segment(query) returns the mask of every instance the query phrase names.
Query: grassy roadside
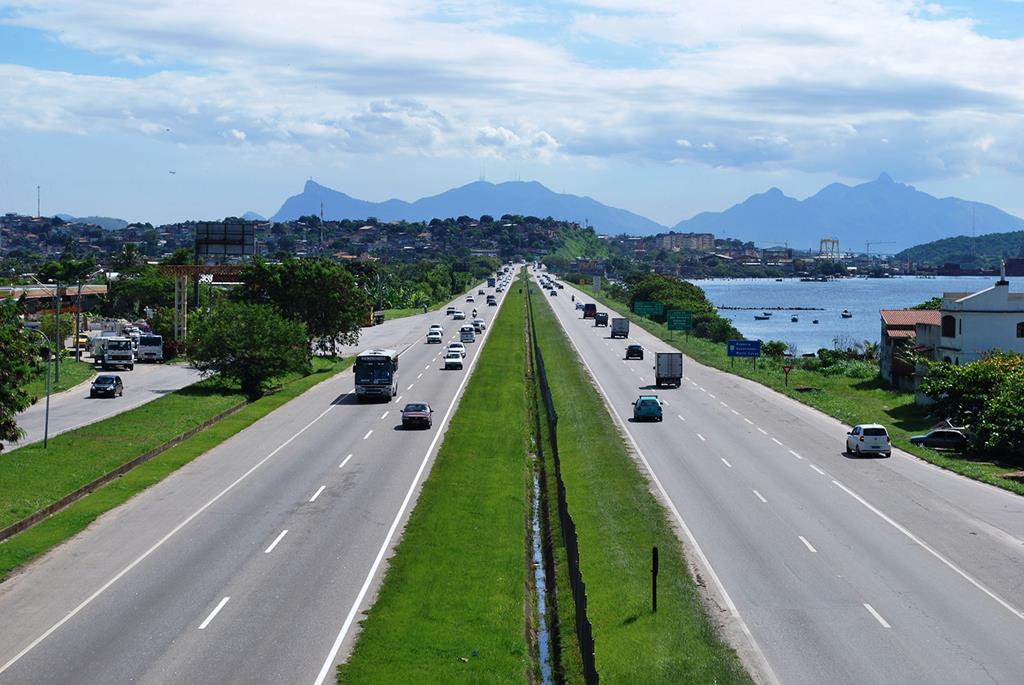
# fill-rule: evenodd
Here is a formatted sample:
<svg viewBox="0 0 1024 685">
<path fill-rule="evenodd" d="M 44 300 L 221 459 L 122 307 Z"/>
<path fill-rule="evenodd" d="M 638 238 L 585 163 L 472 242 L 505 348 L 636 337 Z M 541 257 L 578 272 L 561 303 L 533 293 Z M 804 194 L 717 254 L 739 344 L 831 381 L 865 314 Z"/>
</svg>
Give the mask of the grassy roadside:
<svg viewBox="0 0 1024 685">
<path fill-rule="evenodd" d="M 385 321 L 412 316 L 424 313 L 422 306 L 411 308 L 384 309 Z M 484 287 L 479 284 L 474 284 L 471 288 L 460 294 L 443 301 L 428 305 L 428 312 L 437 311 L 446 306 L 453 299 L 464 296 L 468 294 L 475 294 L 480 287 Z"/>
<path fill-rule="evenodd" d="M 867 379 L 832 376 L 798 368 L 792 370 L 787 387 L 781 360 L 760 359 L 755 368 L 749 360 L 737 360 L 733 365 L 727 356 L 725 345 L 674 332 L 671 339 L 665 326 L 629 312 L 626 304 L 594 293 L 592 287 L 586 286 L 582 289 L 596 301 L 623 315 L 700 363 L 753 380 L 851 425 L 877 422 L 886 425 L 895 446 L 938 466 L 1024 496 L 1024 484 L 1002 476 L 1020 469 L 1018 465 L 975 460 L 970 458 L 914 446 L 909 441 L 910 436 L 924 432 L 938 420 L 929 415 L 926 408 L 916 406 L 913 393 L 893 391 L 877 377 Z M 836 444 L 842 443 L 839 435 Z"/>
<path fill-rule="evenodd" d="M 589 616 L 594 628 L 597 668 L 603 681 L 611 683 L 751 683 L 736 654 L 721 639 L 705 611 L 667 513 L 651 493 L 647 481 L 629 455 L 621 435 L 556 319 L 544 296 L 533 297 L 537 332 L 559 416 L 560 436 L 559 447 L 570 510 L 577 527 L 583 576 L 587 587 Z M 657 614 L 650 612 L 650 570 L 652 545 L 660 547 L 659 604 Z"/>
<path fill-rule="evenodd" d="M 530 425 L 526 400 L 522 324 L 523 296 L 510 291 L 449 427 L 372 609 L 368 613 L 350 659 L 338 669 L 340 683 L 443 683 L 458 682 L 523 683 L 531 666 L 525 628 L 526 572 L 524 526 L 528 510 L 527 485 Z"/>
<path fill-rule="evenodd" d="M 207 380 L 201 387 L 186 388 L 131 411 L 51 439 L 49 450 L 30 445 L 0 456 L 0 527 L 13 523 L 86 483 L 245 399 L 236 389 L 219 387 Z M 350 366 L 352 361 L 315 358 L 313 374 L 288 380 L 276 393 L 262 398 L 81 499 L 40 523 L 0 544 L 0 579 L 6 578 L 10 572 L 82 530 L 97 517 L 122 503 L 317 384 Z"/>
<path fill-rule="evenodd" d="M 54 382 L 53 374 L 56 368 L 51 366 L 51 395 L 71 388 L 92 377 L 95 373 L 94 366 L 90 363 L 78 361 L 71 358 L 62 361 L 60 371 L 60 384 Z M 24 388 L 30 397 L 34 397 L 38 400 L 44 400 L 46 393 L 46 381 L 47 373 L 45 362 L 40 371 Z"/>
</svg>

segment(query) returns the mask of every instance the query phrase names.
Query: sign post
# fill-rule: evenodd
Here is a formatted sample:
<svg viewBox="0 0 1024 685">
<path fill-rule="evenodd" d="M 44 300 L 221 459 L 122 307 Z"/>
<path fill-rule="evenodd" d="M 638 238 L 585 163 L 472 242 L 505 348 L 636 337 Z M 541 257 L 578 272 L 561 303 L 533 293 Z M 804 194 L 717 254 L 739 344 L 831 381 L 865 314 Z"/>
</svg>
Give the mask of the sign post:
<svg viewBox="0 0 1024 685">
<path fill-rule="evenodd" d="M 751 358 L 756 367 L 756 357 L 761 356 L 761 340 L 727 340 L 727 354 L 730 358 L 731 365 L 733 364 L 736 357 L 746 357 Z"/>
<path fill-rule="evenodd" d="M 788 387 L 788 378 L 789 374 L 792 369 L 792 365 L 786 364 L 788 365 L 783 365 L 783 369 L 785 376 L 785 386 Z"/>
</svg>

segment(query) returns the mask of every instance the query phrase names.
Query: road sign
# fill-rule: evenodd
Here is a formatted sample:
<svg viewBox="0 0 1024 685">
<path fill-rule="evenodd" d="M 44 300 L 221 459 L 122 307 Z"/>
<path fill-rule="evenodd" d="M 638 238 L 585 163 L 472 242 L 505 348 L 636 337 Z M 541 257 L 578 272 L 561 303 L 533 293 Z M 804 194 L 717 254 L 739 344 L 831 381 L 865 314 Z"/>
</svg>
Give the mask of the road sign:
<svg viewBox="0 0 1024 685">
<path fill-rule="evenodd" d="M 792 365 L 783 365 L 783 368 L 785 376 L 785 386 L 788 387 L 788 378 L 789 374 L 792 369 Z"/>
<path fill-rule="evenodd" d="M 635 301 L 633 309 L 634 313 L 643 316 L 661 316 L 664 312 L 664 306 L 662 302 L 656 301 Z"/>
<path fill-rule="evenodd" d="M 727 353 L 729 357 L 757 357 L 761 356 L 761 340 L 729 340 L 727 343 Z"/>
<path fill-rule="evenodd" d="M 593 287 L 596 292 L 600 292 L 602 285 L 602 277 L 597 275 L 592 277 Z"/>
<path fill-rule="evenodd" d="M 667 328 L 671 331 L 685 331 L 689 332 L 692 328 L 692 312 L 684 310 L 669 310 L 667 313 Z"/>
</svg>

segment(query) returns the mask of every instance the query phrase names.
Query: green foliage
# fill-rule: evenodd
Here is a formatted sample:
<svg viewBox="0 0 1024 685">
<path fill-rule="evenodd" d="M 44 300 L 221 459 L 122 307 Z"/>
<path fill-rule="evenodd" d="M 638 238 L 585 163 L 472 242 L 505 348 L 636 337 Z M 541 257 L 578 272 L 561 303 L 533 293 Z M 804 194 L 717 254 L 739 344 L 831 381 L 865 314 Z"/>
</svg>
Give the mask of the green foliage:
<svg viewBox="0 0 1024 685">
<path fill-rule="evenodd" d="M 742 334 L 726 319 L 718 315 L 717 310 L 706 297 L 702 289 L 690 282 L 654 273 L 635 272 L 625 279 L 625 288 L 628 295 L 628 303 L 631 310 L 637 301 L 659 301 L 663 303 L 666 311 L 672 309 L 686 310 L 693 312 L 693 335 L 717 342 L 742 338 Z M 664 322 L 663 316 L 659 322 Z"/>
<path fill-rule="evenodd" d="M 788 347 L 787 343 L 780 341 L 769 340 L 771 341 L 763 342 L 761 347 L 762 355 L 766 357 L 779 358 L 783 357 Z"/>
<path fill-rule="evenodd" d="M 1024 256 L 1024 231 L 985 234 L 977 237 L 961 236 L 946 238 L 910 248 L 897 254 L 896 259 L 903 262 L 908 260 L 918 263 L 937 265 L 952 263 L 978 268 L 998 266 L 1001 259 L 1017 256 Z"/>
<path fill-rule="evenodd" d="M 292 372 L 308 372 L 310 359 L 306 328 L 302 323 L 287 319 L 269 305 L 227 302 L 196 318 L 189 331 L 188 346 L 188 359 L 195 367 L 206 375 L 219 374 L 224 379 L 237 381 L 248 396 L 257 397 L 269 384 L 271 380 Z"/>
<path fill-rule="evenodd" d="M 1024 356 L 1010 353 L 993 353 L 986 358 L 960 366 L 943 362 L 933 363 L 922 385 L 922 391 L 936 402 L 938 412 L 971 429 L 974 434 L 974 444 L 977 449 L 1003 457 L 1024 458 L 1024 405 L 1020 402 L 1024 394 Z"/>
<path fill-rule="evenodd" d="M 46 314 L 41 317 L 40 324 L 40 329 L 48 338 L 53 346 L 58 350 L 63 349 L 63 342 L 74 333 L 74 314 L 66 314 L 60 317 L 60 326 L 58 331 L 57 322 L 57 318 L 55 314 Z"/>
<path fill-rule="evenodd" d="M 142 315 L 144 307 L 174 307 L 174 281 L 172 277 L 162 273 L 154 266 L 143 266 L 121 274 L 108 284 L 108 293 L 100 308 L 103 315 L 115 317 L 136 318 Z"/>
<path fill-rule="evenodd" d="M 935 296 L 924 302 L 908 308 L 914 310 L 940 310 L 942 300 L 941 296 Z"/>
<path fill-rule="evenodd" d="M 16 421 L 17 414 L 29 406 L 31 398 L 24 387 L 36 372 L 36 342 L 30 339 L 32 335 L 24 330 L 19 304 L 11 299 L 0 301 L 0 440 L 9 442 L 17 439 L 24 433 L 18 427 Z"/>
</svg>

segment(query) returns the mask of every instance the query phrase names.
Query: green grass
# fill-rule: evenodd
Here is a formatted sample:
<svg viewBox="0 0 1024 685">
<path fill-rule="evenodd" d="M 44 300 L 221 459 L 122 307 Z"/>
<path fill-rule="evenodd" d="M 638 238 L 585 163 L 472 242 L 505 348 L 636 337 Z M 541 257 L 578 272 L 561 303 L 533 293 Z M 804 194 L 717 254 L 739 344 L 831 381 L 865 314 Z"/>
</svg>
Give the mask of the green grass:
<svg viewBox="0 0 1024 685">
<path fill-rule="evenodd" d="M 373 608 L 369 612 L 349 661 L 339 668 L 339 683 L 523 683 L 531 667 L 525 624 L 527 578 L 524 525 L 528 510 L 527 486 L 530 425 L 525 390 L 522 297 L 512 290 L 504 303 L 405 530 Z"/>
<path fill-rule="evenodd" d="M 424 313 L 422 307 L 414 307 L 412 308 L 402 308 L 388 309 L 384 310 L 385 317 L 385 321 L 412 316 Z M 448 304 L 457 295 L 453 297 L 440 302 L 435 303 L 428 306 L 428 311 L 437 311 Z M 463 296 L 471 293 L 475 294 L 482 286 L 477 284 L 462 294 Z"/>
<path fill-rule="evenodd" d="M 604 683 L 751 683 L 735 653 L 722 640 L 705 611 L 667 512 L 650 492 L 648 480 L 637 469 L 613 421 L 543 296 L 533 297 L 538 339 L 542 348 L 559 419 L 559 447 L 570 512 L 577 526 L 582 572 L 588 594 L 588 614 L 594 629 L 597 669 Z M 650 570 L 652 545 L 660 550 L 659 603 L 656 615 L 650 611 Z"/>
<path fill-rule="evenodd" d="M 0 456 L 0 528 L 16 522 L 88 482 L 244 400 L 244 396 L 235 389 L 220 386 L 208 380 L 125 413 L 51 439 L 49 451 L 33 444 Z M 131 471 L 20 534 L 0 544 L 0 578 L 5 578 L 10 572 L 77 533 L 103 513 L 115 507 L 320 382 L 348 367 L 352 360 L 316 359 L 313 374 L 289 380 L 275 393 L 262 398 Z"/>
<path fill-rule="evenodd" d="M 95 374 L 94 366 L 90 363 L 77 361 L 72 358 L 63 360 L 60 369 L 60 382 L 56 383 L 54 378 L 55 366 L 51 366 L 51 395 L 69 389 L 90 378 Z M 34 397 L 38 400 L 44 400 L 46 393 L 46 381 L 47 373 L 46 364 L 44 363 L 39 373 L 28 383 L 24 387 L 30 397 Z"/>
<path fill-rule="evenodd" d="M 876 422 L 886 425 L 895 446 L 938 466 L 1024 496 L 1024 484 L 1004 477 L 1008 473 L 1020 470 L 1019 464 L 984 461 L 950 453 L 942 453 L 913 445 L 908 441 L 911 435 L 925 432 L 941 418 L 929 415 L 928 408 L 916 405 L 914 394 L 890 389 L 877 375 L 867 379 L 828 375 L 799 368 L 792 369 L 786 386 L 782 360 L 760 359 L 755 366 L 747 359 L 729 361 L 725 345 L 673 332 L 671 338 L 665 326 L 629 312 L 626 304 L 595 294 L 590 286 L 584 286 L 584 290 L 597 301 L 623 315 L 700 363 L 753 380 L 851 425 Z M 840 444 L 843 436 L 839 435 L 836 442 Z"/>
</svg>

